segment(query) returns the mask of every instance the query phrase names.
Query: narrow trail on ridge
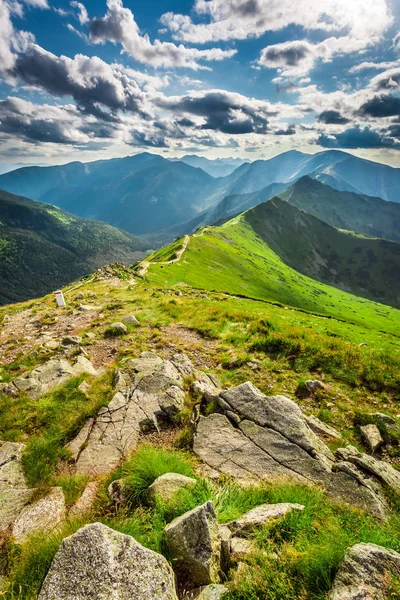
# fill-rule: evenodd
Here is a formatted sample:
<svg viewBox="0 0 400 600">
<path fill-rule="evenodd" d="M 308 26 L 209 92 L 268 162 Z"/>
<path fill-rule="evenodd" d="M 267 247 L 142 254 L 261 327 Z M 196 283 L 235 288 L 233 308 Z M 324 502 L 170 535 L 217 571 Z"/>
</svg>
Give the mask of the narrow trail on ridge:
<svg viewBox="0 0 400 600">
<path fill-rule="evenodd" d="M 168 261 L 164 261 L 155 263 L 154 264 L 169 265 L 174 263 L 179 262 L 187 248 L 190 241 L 190 235 L 185 235 L 181 249 L 176 252 L 176 257 Z M 138 273 L 139 277 L 143 277 L 146 275 L 151 264 L 153 264 L 151 261 L 142 261 L 139 268 Z"/>
</svg>

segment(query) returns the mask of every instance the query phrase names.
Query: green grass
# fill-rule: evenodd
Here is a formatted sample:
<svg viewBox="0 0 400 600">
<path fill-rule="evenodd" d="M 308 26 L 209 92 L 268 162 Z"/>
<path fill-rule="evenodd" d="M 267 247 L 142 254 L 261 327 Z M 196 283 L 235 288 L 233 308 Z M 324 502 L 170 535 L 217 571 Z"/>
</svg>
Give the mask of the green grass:
<svg viewBox="0 0 400 600">
<path fill-rule="evenodd" d="M 299 273 L 285 264 L 254 231 L 243 218 L 237 218 L 218 228 L 209 228 L 200 236 L 191 236 L 191 241 L 181 260 L 171 265 L 151 265 L 146 278 L 157 285 L 166 288 L 182 282 L 202 290 L 212 290 L 286 305 L 302 309 L 309 312 L 332 317 L 371 329 L 397 334 L 400 312 L 390 307 L 357 297 L 317 281 Z"/>
<path fill-rule="evenodd" d="M 144 447 L 136 453 L 136 462 L 130 461 L 130 470 L 138 467 L 138 475 L 129 482 L 139 505 L 116 512 L 107 498 L 95 506 L 93 513 L 81 519 L 66 522 L 60 532 L 46 536 L 36 534 L 20 547 L 9 545 L 10 585 L 5 597 L 9 600 L 36 600 L 38 591 L 62 539 L 89 522 L 100 521 L 118 531 L 132 536 L 142 544 L 169 557 L 164 540 L 165 525 L 176 517 L 209 500 L 214 502 L 219 523 L 223 523 L 236 519 L 256 506 L 265 503 L 293 502 L 305 505 L 305 511 L 291 513 L 284 519 L 261 528 L 252 536 L 259 550 L 248 559 L 248 566 L 240 571 L 240 578 L 231 571 L 228 583 L 228 600 L 257 600 L 264 597 L 273 600 L 324 600 L 331 585 L 335 573 L 347 547 L 362 541 L 380 544 L 400 551 L 400 518 L 398 512 L 386 523 L 377 521 L 362 512 L 336 505 L 319 490 L 297 485 L 262 485 L 243 488 L 227 479 L 212 483 L 200 477 L 194 486 L 179 491 L 168 503 L 157 501 L 155 505 L 147 506 L 143 487 L 157 475 L 173 467 L 192 475 L 194 465 L 189 456 L 176 451 L 152 448 Z M 278 553 L 278 560 L 269 558 L 264 552 Z"/>
<path fill-rule="evenodd" d="M 33 487 L 38 486 L 47 486 L 52 484 L 59 460 L 68 460 L 68 453 L 65 448 L 65 444 L 74 438 L 89 417 L 95 415 L 100 407 L 109 403 L 111 399 L 111 373 L 94 380 L 88 397 L 78 389 L 79 384 L 89 377 L 83 375 L 72 379 L 62 386 L 43 396 L 39 399 L 30 399 L 22 394 L 17 399 L 3 396 L 4 400 L 0 406 L 0 425 L 1 439 L 12 441 L 26 441 L 26 447 L 22 459 L 24 471 L 29 485 Z"/>
<path fill-rule="evenodd" d="M 122 475 L 126 480 L 127 489 L 132 503 L 137 504 L 144 503 L 146 499 L 146 493 L 147 489 L 158 477 L 167 473 L 176 473 L 190 477 L 194 476 L 193 468 L 190 457 L 182 452 L 174 452 L 166 450 L 161 451 L 153 446 L 146 446 L 134 454 L 132 458 L 125 463 L 122 470 Z"/>
</svg>

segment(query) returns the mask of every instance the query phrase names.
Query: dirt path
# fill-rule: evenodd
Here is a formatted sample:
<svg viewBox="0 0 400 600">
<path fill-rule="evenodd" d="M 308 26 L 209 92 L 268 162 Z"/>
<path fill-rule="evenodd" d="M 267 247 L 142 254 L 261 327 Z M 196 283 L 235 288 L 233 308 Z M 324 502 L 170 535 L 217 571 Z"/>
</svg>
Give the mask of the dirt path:
<svg viewBox="0 0 400 600">
<path fill-rule="evenodd" d="M 183 242 L 182 247 L 176 254 L 176 258 L 172 259 L 168 261 L 165 261 L 154 263 L 147 261 L 143 261 L 140 263 L 140 267 L 138 271 L 138 276 L 143 277 L 146 275 L 151 264 L 168 265 L 175 263 L 179 261 L 186 250 L 188 245 L 190 241 L 190 236 L 185 234 Z"/>
</svg>

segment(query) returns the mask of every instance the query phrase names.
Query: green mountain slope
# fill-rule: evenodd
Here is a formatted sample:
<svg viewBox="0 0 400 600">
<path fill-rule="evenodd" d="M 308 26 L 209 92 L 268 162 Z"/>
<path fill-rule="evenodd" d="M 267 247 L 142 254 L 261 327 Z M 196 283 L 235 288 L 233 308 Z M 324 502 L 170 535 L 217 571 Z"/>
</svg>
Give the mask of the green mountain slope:
<svg viewBox="0 0 400 600">
<path fill-rule="evenodd" d="M 396 306 L 400 306 L 400 244 L 384 240 L 368 238 L 348 232 L 341 231 L 277 198 L 276 197 L 246 212 L 244 218 L 254 231 L 285 263 L 301 273 L 359 296 Z"/>
<path fill-rule="evenodd" d="M 397 334 L 400 312 L 396 309 L 361 298 L 315 280 L 287 265 L 271 247 L 254 229 L 250 221 L 256 218 L 248 213 L 259 213 L 259 206 L 219 227 L 207 228 L 191 237 L 187 248 L 180 261 L 166 265 L 165 261 L 176 256 L 179 243 L 155 253 L 148 259 L 152 262 L 146 276 L 152 282 L 163 287 L 178 285 L 187 285 L 206 290 L 213 290 L 246 297 L 280 303 L 299 308 L 314 313 L 337 318 L 369 328 L 385 331 Z M 273 206 L 271 201 L 262 205 L 263 208 Z M 298 215 L 302 218 L 309 216 L 297 211 Z M 365 241 L 355 237 L 355 242 Z M 288 207 L 281 201 L 277 200 L 284 207 Z M 351 238 L 346 232 L 341 235 Z M 322 227 L 330 227 L 322 223 Z"/>
<path fill-rule="evenodd" d="M 297 181 L 294 185 L 277 195 L 283 200 L 339 229 L 346 229 L 362 233 L 369 236 L 392 240 L 400 242 L 400 204 L 383 200 L 382 199 L 344 191 L 339 191 L 312 178 L 305 176 Z"/>
<path fill-rule="evenodd" d="M 143 257 L 145 250 L 149 247 L 147 243 L 106 224 L 81 219 L 68 214 L 50 205 L 37 202 L 8 193 L 0 190 L 0 305 L 31 298 L 51 291 L 90 272 L 103 265 L 112 262 L 133 263 Z"/>
</svg>

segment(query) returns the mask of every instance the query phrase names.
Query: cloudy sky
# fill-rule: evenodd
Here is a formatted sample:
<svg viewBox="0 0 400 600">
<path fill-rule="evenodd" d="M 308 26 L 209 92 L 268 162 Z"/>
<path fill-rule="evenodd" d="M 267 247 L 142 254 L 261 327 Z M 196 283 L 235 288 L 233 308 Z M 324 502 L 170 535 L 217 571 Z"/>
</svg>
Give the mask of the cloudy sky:
<svg viewBox="0 0 400 600">
<path fill-rule="evenodd" d="M 197 152 L 210 157 L 237 156 L 253 159 L 266 158 L 293 148 L 312 153 L 333 147 L 400 167 L 400 0 L 81 0 L 0 0 L 0 162 L 52 163 L 120 156 L 147 150 L 169 156 Z"/>
</svg>

